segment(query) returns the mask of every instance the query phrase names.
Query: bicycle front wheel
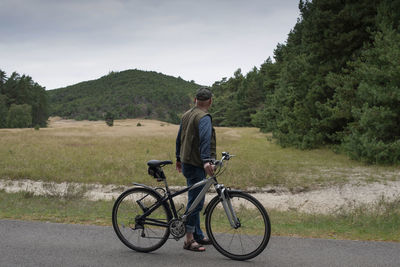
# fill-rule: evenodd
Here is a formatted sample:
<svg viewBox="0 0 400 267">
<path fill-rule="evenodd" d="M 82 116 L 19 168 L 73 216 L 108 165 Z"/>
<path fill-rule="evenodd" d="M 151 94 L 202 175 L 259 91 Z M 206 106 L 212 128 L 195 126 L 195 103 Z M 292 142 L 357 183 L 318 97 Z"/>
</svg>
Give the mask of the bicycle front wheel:
<svg viewBox="0 0 400 267">
<path fill-rule="evenodd" d="M 144 252 L 149 252 L 160 248 L 168 239 L 170 232 L 167 224 L 171 218 L 169 209 L 166 205 L 162 205 L 156 209 L 146 217 L 139 220 L 140 216 L 144 214 L 144 212 L 150 209 L 160 200 L 160 196 L 151 190 L 144 188 L 134 188 L 126 191 L 119 196 L 114 205 L 112 215 L 112 221 L 114 230 L 121 241 L 127 246 L 135 251 Z"/>
<path fill-rule="evenodd" d="M 269 242 L 271 230 L 270 221 L 267 212 L 260 202 L 249 194 L 242 192 L 229 192 L 229 198 L 236 216 L 240 222 L 240 226 L 235 228 L 231 226 L 220 199 L 210 203 L 210 207 L 206 216 L 206 228 L 208 236 L 212 241 L 214 246 L 219 252 L 228 257 L 235 260 L 247 260 L 257 256 L 263 251 Z"/>
</svg>

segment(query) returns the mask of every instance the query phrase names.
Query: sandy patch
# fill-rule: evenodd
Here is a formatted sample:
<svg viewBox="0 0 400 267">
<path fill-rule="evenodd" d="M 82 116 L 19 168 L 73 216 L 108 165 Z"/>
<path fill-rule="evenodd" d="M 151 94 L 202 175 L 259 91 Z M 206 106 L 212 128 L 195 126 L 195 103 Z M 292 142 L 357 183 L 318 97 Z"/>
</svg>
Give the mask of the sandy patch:
<svg viewBox="0 0 400 267">
<path fill-rule="evenodd" d="M 340 210 L 351 210 L 358 206 L 368 204 L 373 204 L 379 201 L 383 198 L 387 201 L 391 201 L 400 198 L 400 181 L 380 183 L 374 183 L 362 185 L 352 185 L 350 184 L 323 189 L 300 193 L 292 193 L 285 190 L 268 190 L 252 193 L 267 209 L 274 209 L 283 211 L 294 210 L 307 213 L 314 213 L 327 214 L 334 213 Z M 4 190 L 11 193 L 20 192 L 30 192 L 36 195 L 50 195 L 62 197 L 70 197 L 76 195 L 80 195 L 90 200 L 111 200 L 115 199 L 125 190 L 129 188 L 115 185 L 86 184 L 72 183 L 52 183 L 39 181 L 25 180 L 0 180 L 0 190 Z M 186 193 L 174 199 L 177 205 L 184 204 L 187 202 Z M 208 193 L 205 200 L 208 201 L 215 196 L 215 193 Z M 181 189 L 178 187 L 170 187 L 175 190 Z"/>
<path fill-rule="evenodd" d="M 387 182 L 384 184 L 375 182 L 375 183 L 360 185 L 353 185 L 349 184 L 294 194 L 289 192 L 268 194 L 264 193 L 257 193 L 253 194 L 256 198 L 262 202 L 266 207 L 274 209 L 286 211 L 291 210 L 295 210 L 307 213 L 315 213 L 328 214 L 337 212 L 341 210 L 350 210 L 360 206 L 361 205 L 368 205 L 376 203 L 384 198 L 384 200 L 389 202 L 398 199 L 400 196 L 400 181 L 396 181 L 394 182 Z"/>
<path fill-rule="evenodd" d="M 59 136 L 104 136 L 109 137 L 154 136 L 176 135 L 178 131 L 178 125 L 168 123 L 155 120 L 136 119 L 114 120 L 114 126 L 110 127 L 103 121 L 80 121 L 64 119 L 57 117 L 52 117 L 49 121 L 48 129 L 53 129 L 50 135 Z"/>
<path fill-rule="evenodd" d="M 241 136 L 241 134 L 236 130 L 233 129 L 223 132 L 224 136 L 227 137 L 240 138 Z"/>
</svg>

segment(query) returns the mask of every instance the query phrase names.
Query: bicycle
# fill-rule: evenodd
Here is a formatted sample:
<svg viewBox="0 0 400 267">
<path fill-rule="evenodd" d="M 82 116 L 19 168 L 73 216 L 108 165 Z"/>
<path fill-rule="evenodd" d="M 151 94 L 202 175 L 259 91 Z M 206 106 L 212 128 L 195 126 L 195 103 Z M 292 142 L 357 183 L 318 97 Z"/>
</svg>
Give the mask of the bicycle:
<svg viewBox="0 0 400 267">
<path fill-rule="evenodd" d="M 159 248 L 168 240 L 170 235 L 177 241 L 186 234 L 185 222 L 187 218 L 205 195 L 209 188 L 213 185 L 217 194 L 208 204 L 204 211 L 206 232 L 214 247 L 225 256 L 235 260 L 246 260 L 256 257 L 265 249 L 270 239 L 271 227 L 269 217 L 266 210 L 260 202 L 249 194 L 239 190 L 235 190 L 218 183 L 216 178 L 226 170 L 225 162 L 235 156 L 223 151 L 221 160 L 214 161 L 215 168 L 215 174 L 191 186 L 173 193 L 170 190 L 162 168 L 167 165 L 172 164 L 172 161 L 166 161 L 152 160 L 148 162 L 148 173 L 160 182 L 164 182 L 165 188 L 154 188 L 143 184 L 133 183 L 136 187 L 127 190 L 118 197 L 113 206 L 112 217 L 113 227 L 119 239 L 128 247 L 139 252 L 150 252 Z M 179 213 L 183 206 L 177 211 L 173 198 L 186 192 L 202 186 L 204 186 L 190 208 L 181 215 Z"/>
</svg>

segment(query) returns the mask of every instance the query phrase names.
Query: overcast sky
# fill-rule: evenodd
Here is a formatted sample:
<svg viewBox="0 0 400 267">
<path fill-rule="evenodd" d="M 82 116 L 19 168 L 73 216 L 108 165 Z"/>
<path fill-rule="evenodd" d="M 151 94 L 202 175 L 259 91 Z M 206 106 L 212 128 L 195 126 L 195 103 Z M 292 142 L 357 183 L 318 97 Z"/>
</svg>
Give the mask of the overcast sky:
<svg viewBox="0 0 400 267">
<path fill-rule="evenodd" d="M 31 76 L 33 80 L 48 89 L 52 89 L 74 84 L 82 81 L 96 79 L 112 71 L 122 71 L 128 69 L 137 69 L 160 72 L 204 85 L 210 85 L 224 77 L 231 77 L 236 69 L 241 68 L 244 75 L 255 66 L 259 67 L 269 56 L 273 57 L 273 51 L 278 43 L 284 43 L 289 32 L 294 26 L 299 16 L 298 0 L 164 0 L 0 0 L 0 69 L 10 76 L 13 71 Z"/>
</svg>

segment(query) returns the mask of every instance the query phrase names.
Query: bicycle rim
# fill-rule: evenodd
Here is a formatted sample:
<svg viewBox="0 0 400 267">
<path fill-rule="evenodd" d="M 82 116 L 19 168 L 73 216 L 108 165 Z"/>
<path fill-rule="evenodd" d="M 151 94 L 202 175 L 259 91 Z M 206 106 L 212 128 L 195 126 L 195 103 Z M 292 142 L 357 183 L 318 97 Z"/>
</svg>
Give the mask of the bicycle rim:
<svg viewBox="0 0 400 267">
<path fill-rule="evenodd" d="M 240 221 L 240 225 L 237 229 L 233 228 L 227 218 L 227 216 L 220 200 L 213 203 L 206 217 L 206 227 L 209 238 L 213 241 L 213 245 L 219 252 L 228 257 L 237 260 L 245 260 L 250 259 L 260 254 L 265 248 L 269 241 L 271 229 L 268 214 L 264 208 L 254 197 L 242 192 L 229 192 L 230 200 L 237 217 Z"/>
<path fill-rule="evenodd" d="M 145 221 L 138 222 L 134 219 L 136 218 L 144 213 L 144 209 L 150 208 L 159 200 L 159 196 L 150 190 L 142 188 L 134 188 L 123 193 L 116 201 L 113 208 L 113 216 L 112 220 L 114 229 L 120 240 L 128 247 L 136 251 L 145 252 L 149 252 L 157 249 L 165 243 L 169 236 L 169 228 L 167 227 L 156 226 L 147 224 L 147 222 L 154 220 L 166 223 L 169 221 L 170 217 L 166 206 L 162 205 L 146 217 Z"/>
</svg>

